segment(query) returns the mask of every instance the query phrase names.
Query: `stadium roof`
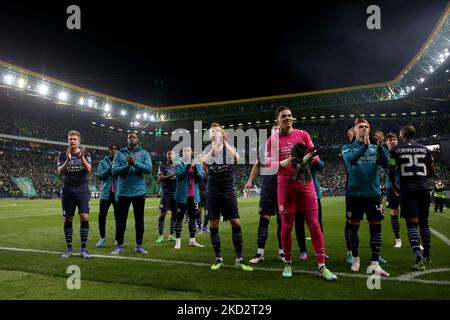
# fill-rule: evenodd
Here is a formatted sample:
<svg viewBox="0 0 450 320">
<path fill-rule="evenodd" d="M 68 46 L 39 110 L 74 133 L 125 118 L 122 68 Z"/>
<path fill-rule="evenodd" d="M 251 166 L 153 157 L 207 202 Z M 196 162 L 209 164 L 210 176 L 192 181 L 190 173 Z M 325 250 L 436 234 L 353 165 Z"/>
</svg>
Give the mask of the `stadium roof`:
<svg viewBox="0 0 450 320">
<path fill-rule="evenodd" d="M 107 119 L 116 119 L 136 127 L 152 122 L 174 122 L 216 118 L 219 113 L 221 120 L 234 119 L 244 114 L 249 119 L 253 119 L 272 116 L 273 111 L 278 105 L 285 104 L 297 111 L 318 110 L 325 112 L 329 106 L 336 110 L 340 107 L 372 105 L 382 102 L 387 105 L 391 102 L 417 101 L 417 95 L 423 94 L 429 97 L 438 90 L 443 98 L 447 100 L 448 86 L 447 77 L 437 77 L 445 72 L 448 62 L 447 58 L 450 53 L 450 3 L 445 9 L 437 24 L 422 47 L 399 74 L 393 79 L 385 82 L 325 90 L 255 98 L 186 105 L 155 107 L 118 98 L 78 86 L 22 68 L 4 61 L 0 61 L 0 87 L 17 90 L 29 95 L 41 96 L 60 104 L 69 104 L 84 108 L 95 110 Z M 442 79 L 443 83 L 434 81 L 435 85 L 429 86 L 432 78 Z M 435 100 L 421 99 L 422 106 Z"/>
</svg>

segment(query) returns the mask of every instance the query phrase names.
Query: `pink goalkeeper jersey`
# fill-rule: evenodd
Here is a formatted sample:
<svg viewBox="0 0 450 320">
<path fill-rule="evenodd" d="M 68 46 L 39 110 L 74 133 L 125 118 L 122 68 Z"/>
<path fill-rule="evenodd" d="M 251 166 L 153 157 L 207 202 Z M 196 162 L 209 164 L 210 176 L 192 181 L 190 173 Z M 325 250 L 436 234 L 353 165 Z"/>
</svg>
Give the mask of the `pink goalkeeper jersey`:
<svg viewBox="0 0 450 320">
<path fill-rule="evenodd" d="M 278 173 L 278 177 L 285 181 L 288 177 L 290 180 L 294 172 L 294 169 L 292 165 L 288 165 L 286 168 L 281 167 L 280 162 L 291 157 L 291 150 L 293 146 L 297 143 L 302 143 L 306 145 L 308 152 L 314 147 L 314 145 L 309 134 L 305 130 L 294 129 L 289 135 L 284 135 L 281 131 L 270 137 L 267 142 L 267 153 L 268 157 L 272 159 L 271 166 L 278 165 L 279 168 Z M 273 142 L 276 147 L 276 143 L 271 140 L 279 139 L 279 153 L 272 156 L 271 153 L 271 148 Z M 318 159 L 317 155 L 313 158 L 313 162 L 316 162 Z"/>
</svg>

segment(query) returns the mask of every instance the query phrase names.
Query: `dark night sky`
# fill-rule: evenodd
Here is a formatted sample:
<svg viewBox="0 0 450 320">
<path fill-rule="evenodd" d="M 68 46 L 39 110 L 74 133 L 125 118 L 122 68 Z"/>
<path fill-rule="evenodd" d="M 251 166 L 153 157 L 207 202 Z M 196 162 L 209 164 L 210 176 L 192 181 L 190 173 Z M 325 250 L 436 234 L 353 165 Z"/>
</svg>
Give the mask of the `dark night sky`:
<svg viewBox="0 0 450 320">
<path fill-rule="evenodd" d="M 92 5 L 86 2 L 79 2 L 82 13 L 82 30 L 71 31 L 66 28 L 66 9 L 69 4 L 2 5 L 0 16 L 0 59 L 84 87 L 118 97 L 147 104 L 170 105 L 216 101 L 300 92 L 386 81 L 393 79 L 418 51 L 436 24 L 447 4 L 444 0 L 416 1 L 380 1 L 315 2 L 313 6 L 301 3 L 294 6 L 286 3 L 274 6 L 248 5 L 243 7 L 238 3 L 231 5 L 192 1 L 182 5 L 177 2 L 144 6 L 140 2 L 124 1 Z M 381 9 L 381 30 L 371 31 L 366 28 L 366 8 L 371 4 L 378 4 Z M 164 85 L 154 85 L 162 80 Z"/>
</svg>

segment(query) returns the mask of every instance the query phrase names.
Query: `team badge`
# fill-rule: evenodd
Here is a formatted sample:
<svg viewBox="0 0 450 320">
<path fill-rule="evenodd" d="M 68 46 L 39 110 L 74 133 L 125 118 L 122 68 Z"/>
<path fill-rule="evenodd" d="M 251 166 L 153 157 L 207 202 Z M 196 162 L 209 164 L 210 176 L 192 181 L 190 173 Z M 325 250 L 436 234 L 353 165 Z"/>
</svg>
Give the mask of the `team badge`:
<svg viewBox="0 0 450 320">
<path fill-rule="evenodd" d="M 284 211 L 284 206 L 283 205 L 279 205 L 279 211 Z"/>
<path fill-rule="evenodd" d="M 347 214 L 347 216 L 349 219 L 352 215 L 351 211 L 347 211 L 346 216 Z"/>
</svg>

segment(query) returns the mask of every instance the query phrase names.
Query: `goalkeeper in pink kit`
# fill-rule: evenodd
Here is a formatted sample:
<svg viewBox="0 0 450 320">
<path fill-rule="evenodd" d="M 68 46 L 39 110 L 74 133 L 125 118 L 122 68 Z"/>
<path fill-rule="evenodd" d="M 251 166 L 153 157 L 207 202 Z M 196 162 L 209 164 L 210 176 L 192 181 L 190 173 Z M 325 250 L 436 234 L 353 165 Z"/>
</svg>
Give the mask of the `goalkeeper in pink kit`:
<svg viewBox="0 0 450 320">
<path fill-rule="evenodd" d="M 281 132 L 270 137 L 267 143 L 267 153 L 271 170 L 278 170 L 278 201 L 279 211 L 282 221 L 282 229 L 281 233 L 282 245 L 286 261 L 283 276 L 287 277 L 291 277 L 293 268 L 292 263 L 292 231 L 295 219 L 295 212 L 303 212 L 311 235 L 312 243 L 315 253 L 319 271 L 319 275 L 329 281 L 334 281 L 338 277 L 328 270 L 325 265 L 325 252 L 323 236 L 318 220 L 318 206 L 314 184 L 311 178 L 308 166 L 311 162 L 318 162 L 318 156 L 311 157 L 314 153 L 314 146 L 308 132 L 301 130 L 292 128 L 293 118 L 290 108 L 281 105 L 276 111 L 276 119 L 280 125 Z M 303 147 L 304 151 L 305 157 L 300 157 L 299 152 Z"/>
</svg>

